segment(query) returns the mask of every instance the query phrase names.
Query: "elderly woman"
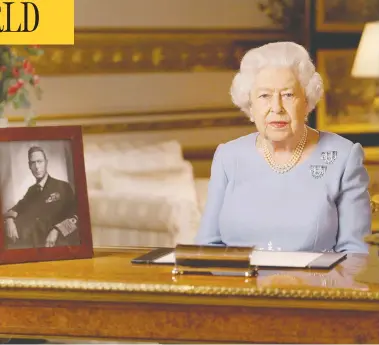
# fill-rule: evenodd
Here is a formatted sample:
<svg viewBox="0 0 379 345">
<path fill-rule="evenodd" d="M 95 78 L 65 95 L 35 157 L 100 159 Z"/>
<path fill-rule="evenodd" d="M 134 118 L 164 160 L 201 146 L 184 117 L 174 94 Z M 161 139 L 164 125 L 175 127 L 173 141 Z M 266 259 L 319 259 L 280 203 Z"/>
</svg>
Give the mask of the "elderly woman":
<svg viewBox="0 0 379 345">
<path fill-rule="evenodd" d="M 307 126 L 308 114 L 313 110 L 323 94 L 323 83 L 304 47 L 291 42 L 278 42 L 264 45 L 249 51 L 242 60 L 239 73 L 234 78 L 231 89 L 232 100 L 255 124 L 258 131 L 218 146 L 213 159 L 206 206 L 196 239 L 197 244 L 221 244 L 233 246 L 252 246 L 264 250 L 324 252 L 328 251 L 366 253 L 368 249 L 362 238 L 371 232 L 371 213 L 368 189 L 369 178 L 363 164 L 365 154 L 360 144 L 352 142 L 336 134 L 315 130 Z"/>
</svg>

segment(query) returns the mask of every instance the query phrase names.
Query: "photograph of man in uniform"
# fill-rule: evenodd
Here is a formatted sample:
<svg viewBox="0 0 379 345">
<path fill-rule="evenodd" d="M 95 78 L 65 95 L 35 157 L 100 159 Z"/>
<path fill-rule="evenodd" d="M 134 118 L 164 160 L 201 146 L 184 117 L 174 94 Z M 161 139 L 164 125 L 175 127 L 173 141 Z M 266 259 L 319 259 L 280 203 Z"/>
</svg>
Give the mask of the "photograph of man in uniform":
<svg viewBox="0 0 379 345">
<path fill-rule="evenodd" d="M 22 199 L 18 201 L 15 205 L 4 214 L 6 245 L 8 249 L 34 248 L 45 247 L 71 246 L 80 244 L 75 195 L 69 183 L 65 181 L 57 179 L 49 175 L 48 170 L 48 159 L 44 150 L 38 146 L 33 146 L 28 151 L 28 162 L 29 168 L 36 181 L 35 184 L 31 185 Z"/>
</svg>

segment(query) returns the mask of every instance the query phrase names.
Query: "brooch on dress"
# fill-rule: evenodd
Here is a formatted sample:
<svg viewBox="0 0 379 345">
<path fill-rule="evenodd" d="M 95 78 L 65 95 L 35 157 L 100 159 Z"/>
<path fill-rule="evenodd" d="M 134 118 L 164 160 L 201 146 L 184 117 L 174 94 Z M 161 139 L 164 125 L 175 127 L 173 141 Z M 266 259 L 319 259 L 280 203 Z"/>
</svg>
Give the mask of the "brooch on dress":
<svg viewBox="0 0 379 345">
<path fill-rule="evenodd" d="M 337 158 L 337 151 L 325 151 L 321 153 L 321 158 L 326 164 L 330 164 L 334 163 L 334 162 Z"/>
<path fill-rule="evenodd" d="M 318 179 L 324 176 L 325 173 L 327 169 L 327 166 L 323 165 L 311 165 L 310 167 L 310 171 L 313 178 Z"/>
</svg>

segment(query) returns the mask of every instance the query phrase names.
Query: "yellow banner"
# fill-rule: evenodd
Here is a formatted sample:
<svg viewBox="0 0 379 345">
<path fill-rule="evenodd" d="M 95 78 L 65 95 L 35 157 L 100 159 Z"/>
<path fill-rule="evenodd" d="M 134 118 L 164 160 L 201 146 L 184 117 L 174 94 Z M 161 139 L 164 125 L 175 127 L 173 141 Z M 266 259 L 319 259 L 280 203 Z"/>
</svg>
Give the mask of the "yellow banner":
<svg viewBox="0 0 379 345">
<path fill-rule="evenodd" d="M 11 0 L 0 0 L 0 45 L 74 45 L 74 0 Z"/>
</svg>

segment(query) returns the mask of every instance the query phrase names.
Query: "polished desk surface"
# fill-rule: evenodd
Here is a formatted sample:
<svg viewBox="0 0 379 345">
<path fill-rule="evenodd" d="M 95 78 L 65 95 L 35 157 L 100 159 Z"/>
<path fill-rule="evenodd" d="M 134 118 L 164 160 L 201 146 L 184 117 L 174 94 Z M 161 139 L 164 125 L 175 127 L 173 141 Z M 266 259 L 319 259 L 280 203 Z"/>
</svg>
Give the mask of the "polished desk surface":
<svg viewBox="0 0 379 345">
<path fill-rule="evenodd" d="M 182 341 L 226 341 L 311 342 L 312 336 L 317 335 L 316 343 L 329 342 L 352 342 L 379 341 L 379 285 L 367 284 L 355 281 L 354 276 L 367 264 L 367 255 L 349 255 L 347 259 L 331 270 L 260 270 L 257 278 L 198 276 L 182 276 L 175 278 L 171 275 L 172 266 L 142 265 L 132 265 L 130 260 L 150 250 L 141 248 L 96 250 L 94 259 L 32 263 L 0 266 L 0 334 L 59 336 L 107 338 L 146 340 L 150 339 Z M 283 327 L 284 318 L 289 325 Z M 366 320 L 363 325 L 359 318 Z"/>
<path fill-rule="evenodd" d="M 175 278 L 171 275 L 172 266 L 131 264 L 131 259 L 149 251 L 149 249 L 127 248 L 123 249 L 104 249 L 95 251 L 95 257 L 91 259 L 30 263 L 0 266 L 0 297 L 8 294 L 11 287 L 13 296 L 16 291 L 18 296 L 22 296 L 23 291 L 27 292 L 29 297 L 33 295 L 33 291 L 47 291 L 61 295 L 60 290 L 81 292 L 80 299 L 92 298 L 93 293 L 100 292 L 105 300 L 127 300 L 134 293 L 147 293 L 158 298 L 163 294 L 174 294 L 188 297 L 199 295 L 211 297 L 218 296 L 220 304 L 223 296 L 227 296 L 229 301 L 231 296 L 242 297 L 268 297 L 283 298 L 285 301 L 288 297 L 301 298 L 313 298 L 319 300 L 342 300 L 379 301 L 379 286 L 366 284 L 355 281 L 354 277 L 365 265 L 368 259 L 367 255 L 353 254 L 331 270 L 276 270 L 272 269 L 266 270 L 260 269 L 258 277 L 246 279 L 242 277 L 182 276 Z"/>
</svg>

